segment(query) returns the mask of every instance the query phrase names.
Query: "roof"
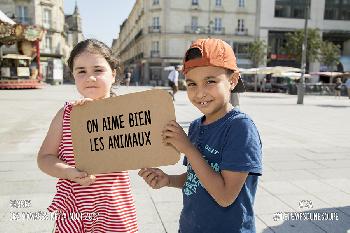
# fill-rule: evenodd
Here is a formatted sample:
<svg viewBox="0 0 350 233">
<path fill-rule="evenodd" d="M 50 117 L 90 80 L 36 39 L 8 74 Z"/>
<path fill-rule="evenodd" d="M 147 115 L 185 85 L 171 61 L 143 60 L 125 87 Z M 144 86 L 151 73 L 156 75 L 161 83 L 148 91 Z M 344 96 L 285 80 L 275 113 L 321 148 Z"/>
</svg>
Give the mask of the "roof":
<svg viewBox="0 0 350 233">
<path fill-rule="evenodd" d="M 7 23 L 11 25 L 13 25 L 17 23 L 14 21 L 5 14 L 0 10 L 0 21 Z"/>
</svg>

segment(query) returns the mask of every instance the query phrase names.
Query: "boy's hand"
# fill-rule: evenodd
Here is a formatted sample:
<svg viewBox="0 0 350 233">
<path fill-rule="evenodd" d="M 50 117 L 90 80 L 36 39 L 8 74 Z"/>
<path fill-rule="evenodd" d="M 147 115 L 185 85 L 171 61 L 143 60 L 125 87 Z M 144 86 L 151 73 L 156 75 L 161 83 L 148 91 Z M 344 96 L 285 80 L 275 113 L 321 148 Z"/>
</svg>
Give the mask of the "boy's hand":
<svg viewBox="0 0 350 233">
<path fill-rule="evenodd" d="M 170 121 L 165 127 L 162 133 L 164 143 L 173 145 L 178 151 L 186 154 L 186 151 L 192 147 L 193 147 L 193 145 L 180 125 L 175 121 Z"/>
<path fill-rule="evenodd" d="M 77 169 L 72 167 L 73 168 L 67 168 L 66 173 L 66 175 L 67 179 L 75 182 L 83 186 L 88 186 L 95 182 L 96 181 L 96 177 L 93 175 L 89 175 L 85 172 L 82 172 Z"/>
<path fill-rule="evenodd" d="M 85 98 L 78 100 L 74 101 L 72 105 L 75 106 L 79 105 L 83 105 L 88 102 L 92 102 L 94 100 L 90 98 Z"/>
<path fill-rule="evenodd" d="M 139 176 L 143 178 L 148 185 L 154 189 L 159 189 L 170 184 L 170 180 L 168 175 L 163 172 L 163 171 L 157 168 L 142 168 L 138 173 Z"/>
</svg>

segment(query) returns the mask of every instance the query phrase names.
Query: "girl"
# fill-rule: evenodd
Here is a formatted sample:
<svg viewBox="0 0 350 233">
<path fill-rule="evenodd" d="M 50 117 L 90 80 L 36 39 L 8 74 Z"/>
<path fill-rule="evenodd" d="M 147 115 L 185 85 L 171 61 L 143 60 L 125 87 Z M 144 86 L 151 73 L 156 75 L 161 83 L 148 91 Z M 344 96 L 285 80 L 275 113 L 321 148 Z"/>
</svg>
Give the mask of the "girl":
<svg viewBox="0 0 350 233">
<path fill-rule="evenodd" d="M 106 45 L 99 41 L 88 39 L 77 44 L 72 51 L 68 60 L 69 67 L 74 77 L 77 89 L 84 99 L 73 103 L 66 103 L 64 107 L 58 111 L 52 122 L 40 149 L 37 160 L 39 168 L 48 175 L 59 178 L 56 188 L 57 192 L 48 210 L 57 213 L 55 232 L 137 232 L 136 212 L 131 191 L 129 175 L 126 171 L 113 173 L 92 175 L 76 169 L 73 151 L 70 124 L 70 113 L 74 105 L 80 105 L 85 102 L 110 97 L 110 89 L 120 68 L 116 60 L 112 58 L 111 51 Z"/>
</svg>

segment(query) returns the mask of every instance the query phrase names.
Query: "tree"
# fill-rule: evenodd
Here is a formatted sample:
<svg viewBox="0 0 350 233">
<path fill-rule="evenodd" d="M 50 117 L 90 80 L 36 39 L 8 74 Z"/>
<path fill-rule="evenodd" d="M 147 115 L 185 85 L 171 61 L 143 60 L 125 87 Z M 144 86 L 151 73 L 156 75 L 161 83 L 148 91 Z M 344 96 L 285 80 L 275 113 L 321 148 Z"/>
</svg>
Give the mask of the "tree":
<svg viewBox="0 0 350 233">
<path fill-rule="evenodd" d="M 291 33 L 287 33 L 286 38 L 287 42 L 284 49 L 285 49 L 287 53 L 291 57 L 295 58 L 298 63 L 301 63 L 302 57 L 302 46 L 304 39 L 304 30 L 298 30 L 296 31 Z M 312 62 L 319 59 L 319 51 L 321 46 L 322 40 L 318 29 L 307 29 L 307 43 L 306 60 Z"/>
<path fill-rule="evenodd" d="M 327 41 L 323 41 L 321 44 L 320 51 L 319 61 L 325 65 L 326 65 L 329 71 L 332 71 L 332 68 L 338 64 L 339 63 L 340 53 L 340 48 L 339 46 L 334 44 L 331 42 Z"/>
<path fill-rule="evenodd" d="M 267 46 L 265 41 L 260 40 L 256 40 L 253 42 L 249 43 L 247 51 L 249 59 L 252 61 L 254 67 L 259 67 L 260 64 L 263 64 L 266 58 L 267 50 Z M 255 91 L 257 91 L 257 75 L 255 75 L 255 87 Z"/>
</svg>

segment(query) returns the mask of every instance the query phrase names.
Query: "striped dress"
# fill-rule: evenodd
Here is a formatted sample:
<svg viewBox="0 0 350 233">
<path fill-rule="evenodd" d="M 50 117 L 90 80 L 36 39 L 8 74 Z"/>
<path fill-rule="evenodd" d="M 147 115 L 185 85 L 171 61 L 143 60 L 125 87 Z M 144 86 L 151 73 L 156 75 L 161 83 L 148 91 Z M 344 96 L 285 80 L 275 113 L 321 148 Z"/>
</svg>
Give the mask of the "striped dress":
<svg viewBox="0 0 350 233">
<path fill-rule="evenodd" d="M 96 175 L 96 182 L 89 186 L 82 186 L 77 183 L 64 179 L 59 179 L 56 186 L 57 192 L 48 210 L 56 213 L 56 223 L 55 232 L 73 233 L 90 232 L 94 233 L 117 232 L 138 232 L 135 207 L 131 190 L 130 179 L 127 171 L 118 172 Z M 72 105 L 68 103 L 64 106 L 63 123 L 63 133 L 61 142 L 59 148 L 59 159 L 72 166 L 75 166 L 72 144 L 70 121 L 70 114 L 72 109 Z"/>
</svg>

